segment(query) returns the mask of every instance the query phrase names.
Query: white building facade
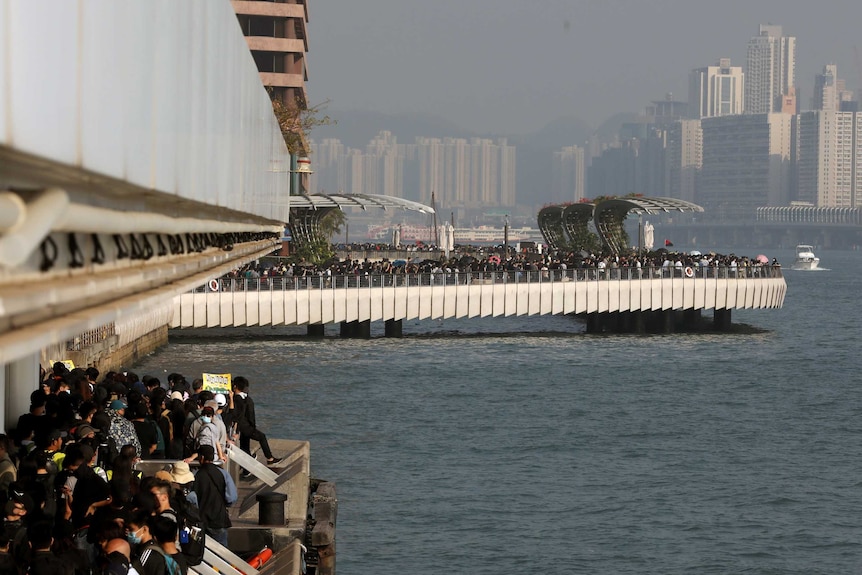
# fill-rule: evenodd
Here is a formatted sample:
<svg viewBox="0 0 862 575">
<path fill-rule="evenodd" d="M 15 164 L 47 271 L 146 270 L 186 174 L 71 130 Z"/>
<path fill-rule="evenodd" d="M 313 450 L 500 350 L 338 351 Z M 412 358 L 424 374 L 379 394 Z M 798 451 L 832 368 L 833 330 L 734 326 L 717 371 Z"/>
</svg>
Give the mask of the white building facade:
<svg viewBox="0 0 862 575">
<path fill-rule="evenodd" d="M 554 152 L 552 170 L 552 201 L 558 203 L 577 202 L 585 198 L 585 150 L 578 146 L 567 146 L 558 151 Z"/>
<path fill-rule="evenodd" d="M 848 208 L 860 206 L 859 188 L 862 183 L 862 123 L 858 112 L 840 112 L 833 109 L 806 112 L 799 115 L 797 123 L 797 160 L 796 165 L 797 199 L 821 207 L 837 207 Z"/>
<path fill-rule="evenodd" d="M 689 96 L 688 109 L 691 118 L 695 119 L 740 114 L 744 112 L 744 89 L 745 79 L 742 67 L 738 66 L 731 66 L 730 58 L 722 58 L 716 65 L 695 69 L 690 73 L 689 82 Z"/>
<path fill-rule="evenodd" d="M 685 119 L 679 121 L 670 127 L 667 140 L 668 188 L 667 195 L 673 198 L 697 203 L 697 188 L 703 160 L 703 133 L 700 119 Z"/>
<path fill-rule="evenodd" d="M 745 114 L 760 114 L 784 111 L 795 113 L 796 59 L 796 38 L 783 35 L 782 27 L 774 25 L 761 25 L 758 36 L 753 37 L 748 43 L 745 86 Z M 788 99 L 792 97 L 794 110 L 788 110 L 790 106 Z"/>
</svg>

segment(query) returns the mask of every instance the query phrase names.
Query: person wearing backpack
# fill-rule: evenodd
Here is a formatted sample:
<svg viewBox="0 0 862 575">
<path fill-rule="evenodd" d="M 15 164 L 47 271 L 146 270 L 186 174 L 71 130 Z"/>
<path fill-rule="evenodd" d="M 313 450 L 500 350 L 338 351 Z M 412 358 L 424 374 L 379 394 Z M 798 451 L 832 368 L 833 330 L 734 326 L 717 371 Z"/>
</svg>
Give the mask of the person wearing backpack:
<svg viewBox="0 0 862 575">
<path fill-rule="evenodd" d="M 202 445 L 207 445 L 212 446 L 216 455 L 216 462 L 223 462 L 226 458 L 223 447 L 226 434 L 223 424 L 219 426 L 221 422 L 217 417 L 215 411 L 216 408 L 215 401 L 208 401 L 206 405 L 202 408 L 200 417 L 190 426 L 189 433 L 194 436 L 193 442 L 195 453 L 185 459 L 186 463 L 192 461 L 198 458 L 197 453 Z"/>
<path fill-rule="evenodd" d="M 214 464 L 215 450 L 211 445 L 202 445 L 198 452 L 200 467 L 195 476 L 195 491 L 197 495 L 202 519 L 206 528 L 206 533 L 221 544 L 227 547 L 227 531 L 231 524 L 227 509 L 227 501 L 228 497 L 226 480 L 219 467 Z"/>
<path fill-rule="evenodd" d="M 141 566 L 141 575 L 183 575 L 180 567 L 176 560 L 163 549 L 152 534 L 152 529 L 159 531 L 159 527 L 168 523 L 174 523 L 169 518 L 162 516 L 152 516 L 145 510 L 138 510 L 126 523 L 127 539 L 132 547 L 134 556 L 138 559 Z"/>
</svg>

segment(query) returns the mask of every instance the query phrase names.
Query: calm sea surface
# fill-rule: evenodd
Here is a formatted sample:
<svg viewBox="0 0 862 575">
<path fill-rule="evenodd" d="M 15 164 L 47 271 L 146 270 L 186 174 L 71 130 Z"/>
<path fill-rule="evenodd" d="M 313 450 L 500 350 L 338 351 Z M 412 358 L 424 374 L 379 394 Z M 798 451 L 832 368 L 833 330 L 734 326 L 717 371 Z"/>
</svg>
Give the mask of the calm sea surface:
<svg viewBox="0 0 862 575">
<path fill-rule="evenodd" d="M 141 374 L 228 372 L 249 377 L 258 407 L 259 425 L 272 436 L 310 440 L 313 475 L 338 483 L 337 561 L 339 574 L 699 573 L 860 573 L 862 566 L 862 392 L 860 373 L 862 252 L 819 252 L 825 272 L 790 272 L 791 251 L 773 252 L 785 265 L 788 294 L 783 310 L 735 312 L 732 320 L 765 330 L 742 335 L 588 336 L 577 319 L 559 316 L 404 322 L 405 339 L 340 340 L 333 325 L 322 342 L 280 336 L 305 332 L 282 328 L 231 339 L 173 338 L 171 345 L 134 367 Z M 373 325 L 373 335 L 382 335 L 382 325 Z"/>
</svg>

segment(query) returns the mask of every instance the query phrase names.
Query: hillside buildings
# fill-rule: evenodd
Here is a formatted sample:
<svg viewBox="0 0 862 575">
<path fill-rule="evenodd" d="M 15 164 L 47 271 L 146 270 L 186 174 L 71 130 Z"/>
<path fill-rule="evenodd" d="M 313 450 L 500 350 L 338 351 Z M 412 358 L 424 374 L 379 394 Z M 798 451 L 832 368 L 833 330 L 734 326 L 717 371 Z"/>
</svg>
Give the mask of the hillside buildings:
<svg viewBox="0 0 862 575">
<path fill-rule="evenodd" d="M 605 196 L 641 195 L 679 199 L 703 205 L 712 221 L 754 221 L 757 207 L 789 205 L 793 202 L 823 208 L 862 208 L 862 123 L 852 91 L 847 90 L 835 64 L 826 64 L 814 78 L 814 92 L 804 98 L 811 108 L 799 113 L 802 98 L 796 87 L 796 37 L 786 36 L 780 25 L 760 25 L 758 34 L 748 42 L 745 67 L 733 65 L 728 57 L 690 71 L 688 102 L 679 101 L 671 95 L 649 103 L 640 117 L 622 124 L 613 140 L 592 138 L 584 145 L 565 145 L 548 150 L 546 160 L 524 172 L 545 177 L 534 189 L 523 190 L 519 204 L 564 203 Z M 345 148 L 338 140 L 326 140 L 314 145 L 315 163 L 314 190 L 385 194 L 428 203 L 433 192 L 442 209 L 512 208 L 515 204 L 515 148 L 504 139 L 418 138 L 411 144 L 398 143 L 393 135 L 383 131 L 362 150 Z"/>
<path fill-rule="evenodd" d="M 416 138 L 413 144 L 399 144 L 392 132 L 382 131 L 363 150 L 343 146 L 340 141 L 328 139 L 318 144 L 312 141 L 311 148 L 315 161 L 315 171 L 310 180 L 310 189 L 321 193 L 342 191 L 349 193 L 382 194 L 430 204 L 433 192 L 437 205 L 447 209 L 515 206 L 516 151 L 505 138 L 492 139 L 478 138 Z"/>
</svg>

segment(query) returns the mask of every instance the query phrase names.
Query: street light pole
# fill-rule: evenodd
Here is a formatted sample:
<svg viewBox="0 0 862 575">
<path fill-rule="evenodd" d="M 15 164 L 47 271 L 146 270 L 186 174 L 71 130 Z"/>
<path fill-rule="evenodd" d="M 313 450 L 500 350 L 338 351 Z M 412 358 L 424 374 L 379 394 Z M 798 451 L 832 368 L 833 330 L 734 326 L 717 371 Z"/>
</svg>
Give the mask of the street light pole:
<svg viewBox="0 0 862 575">
<path fill-rule="evenodd" d="M 504 242 L 505 258 L 508 259 L 509 251 L 508 252 L 509 236 L 509 217 L 506 213 L 504 223 Z"/>
</svg>

